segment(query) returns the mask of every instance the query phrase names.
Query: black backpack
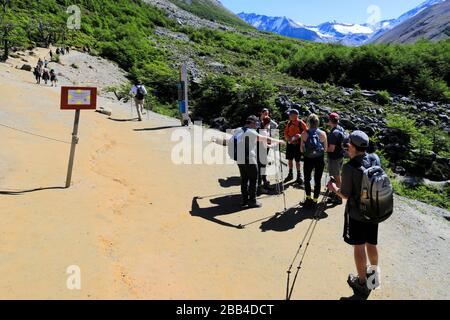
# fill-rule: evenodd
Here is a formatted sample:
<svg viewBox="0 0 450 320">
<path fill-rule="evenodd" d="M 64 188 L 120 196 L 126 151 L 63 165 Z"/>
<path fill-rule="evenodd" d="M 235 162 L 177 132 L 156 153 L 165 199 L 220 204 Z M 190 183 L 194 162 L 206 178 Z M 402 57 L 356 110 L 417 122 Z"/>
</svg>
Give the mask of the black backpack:
<svg viewBox="0 0 450 320">
<path fill-rule="evenodd" d="M 137 87 L 137 91 L 136 98 L 139 100 L 143 100 L 145 97 L 145 93 L 142 87 L 143 86 L 139 86 Z"/>
</svg>

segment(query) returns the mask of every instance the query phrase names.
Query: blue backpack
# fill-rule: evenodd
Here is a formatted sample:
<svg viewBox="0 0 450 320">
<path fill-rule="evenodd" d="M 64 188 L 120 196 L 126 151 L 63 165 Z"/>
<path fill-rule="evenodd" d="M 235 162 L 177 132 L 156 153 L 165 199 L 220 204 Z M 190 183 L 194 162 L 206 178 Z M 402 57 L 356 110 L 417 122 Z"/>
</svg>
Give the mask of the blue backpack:
<svg viewBox="0 0 450 320">
<path fill-rule="evenodd" d="M 305 157 L 310 158 L 317 158 L 325 155 L 325 149 L 323 144 L 320 140 L 320 135 L 321 131 L 318 129 L 310 129 L 306 132 L 308 133 L 308 137 L 305 143 Z"/>
</svg>

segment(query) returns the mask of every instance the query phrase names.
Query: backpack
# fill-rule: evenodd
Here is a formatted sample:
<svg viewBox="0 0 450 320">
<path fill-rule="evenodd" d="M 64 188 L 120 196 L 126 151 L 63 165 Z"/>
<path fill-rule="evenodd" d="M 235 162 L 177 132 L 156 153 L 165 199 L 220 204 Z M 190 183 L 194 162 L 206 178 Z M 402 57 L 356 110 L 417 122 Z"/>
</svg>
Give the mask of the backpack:
<svg viewBox="0 0 450 320">
<path fill-rule="evenodd" d="M 317 158 L 323 156 L 325 152 L 325 149 L 323 144 L 320 140 L 320 132 L 322 132 L 318 129 L 311 129 L 307 131 L 308 133 L 308 137 L 305 143 L 305 157 L 310 158 Z"/>
<path fill-rule="evenodd" d="M 365 221 L 377 224 L 386 220 L 393 214 L 394 200 L 394 191 L 392 185 L 388 176 L 380 166 L 375 165 L 368 168 L 362 166 L 359 168 L 362 172 L 362 179 L 360 196 L 356 203 L 359 204 L 360 212 Z"/>
<path fill-rule="evenodd" d="M 231 159 L 235 160 L 233 161 L 238 161 L 238 147 L 241 142 L 241 137 L 247 132 L 248 128 L 244 127 L 243 126 L 242 131 L 239 132 L 234 134 L 230 139 L 228 143 L 228 153 Z"/>
<path fill-rule="evenodd" d="M 335 151 L 332 153 L 333 155 L 344 156 L 345 152 L 343 148 L 343 144 L 346 139 L 348 139 L 349 136 L 342 127 L 335 127 L 337 128 L 330 133 L 332 134 L 335 132 L 333 131 L 338 131 L 340 134 L 341 132 L 340 137 L 337 142 L 335 147 Z"/>
<path fill-rule="evenodd" d="M 139 100 L 143 100 L 145 97 L 145 93 L 142 87 L 143 86 L 139 86 L 137 87 L 137 91 L 136 98 Z"/>
</svg>

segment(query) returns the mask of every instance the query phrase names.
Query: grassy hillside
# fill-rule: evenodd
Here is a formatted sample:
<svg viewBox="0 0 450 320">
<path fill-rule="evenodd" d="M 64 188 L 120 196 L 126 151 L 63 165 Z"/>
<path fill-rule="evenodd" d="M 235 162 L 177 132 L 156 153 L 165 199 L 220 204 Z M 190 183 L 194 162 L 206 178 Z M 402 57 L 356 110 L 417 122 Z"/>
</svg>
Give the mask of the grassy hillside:
<svg viewBox="0 0 450 320">
<path fill-rule="evenodd" d="M 223 117 L 227 127 L 235 127 L 241 124 L 247 115 L 258 112 L 262 107 L 270 107 L 276 120 L 282 120 L 285 109 L 274 102 L 281 93 L 289 96 L 298 107 L 305 108 L 313 103 L 317 107 L 360 115 L 370 120 L 374 113 L 412 119 L 414 126 L 404 126 L 400 120 L 391 122 L 393 128 L 399 127 L 414 140 L 407 148 L 412 149 L 419 145 L 420 153 L 405 154 L 405 159 L 387 159 L 387 164 L 394 169 L 401 165 L 415 173 L 418 165 L 423 172 L 433 170 L 432 176 L 449 177 L 450 169 L 441 163 L 420 161 L 424 156 L 450 158 L 450 138 L 440 127 L 439 113 L 445 114 L 445 102 L 450 102 L 450 40 L 437 43 L 423 42 L 412 45 L 371 45 L 355 48 L 307 42 L 255 31 L 234 23 L 234 17 L 225 10 L 214 10 L 208 13 L 209 2 L 194 1 L 189 10 L 207 18 L 235 25 L 240 32 L 194 28 L 169 19 L 161 10 L 137 0 L 45 0 L 36 1 L 11 0 L 11 6 L 2 17 L 1 27 L 6 25 L 13 26 L 7 36 L 0 31 L 0 39 L 19 49 L 31 46 L 45 46 L 49 43 L 89 48 L 92 53 L 115 61 L 130 74 L 130 79 L 141 79 L 150 90 L 148 105 L 158 112 L 170 115 L 177 115 L 176 105 L 178 73 L 177 66 L 181 61 L 188 62 L 191 71 L 199 74 L 203 81 L 192 83 L 191 99 L 194 117 L 210 124 L 218 117 Z M 398 104 L 391 101 L 391 93 L 400 93 L 441 102 L 433 114 L 425 107 L 418 108 L 413 101 Z M 76 3 L 81 9 L 81 30 L 68 30 L 66 23 L 68 18 L 67 7 Z M 450 199 L 448 189 L 430 192 L 437 200 L 428 202 L 450 207 L 450 201 L 442 203 L 442 199 Z M 379 90 L 375 98 L 368 98 L 362 94 L 362 88 Z M 337 85 L 353 87 L 353 91 L 345 96 Z M 437 139 L 433 132 L 443 133 Z M 374 136 L 380 128 L 372 128 Z"/>
</svg>

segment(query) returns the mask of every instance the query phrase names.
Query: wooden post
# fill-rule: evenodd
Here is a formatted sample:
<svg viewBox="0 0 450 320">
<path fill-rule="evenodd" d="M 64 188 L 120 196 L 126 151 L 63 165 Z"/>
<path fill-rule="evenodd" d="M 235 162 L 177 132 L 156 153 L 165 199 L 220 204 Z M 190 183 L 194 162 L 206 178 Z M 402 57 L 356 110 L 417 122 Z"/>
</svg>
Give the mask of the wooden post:
<svg viewBox="0 0 450 320">
<path fill-rule="evenodd" d="M 76 146 L 78 143 L 78 131 L 80 115 L 80 109 L 75 110 L 74 128 L 73 126 L 72 140 L 70 152 L 69 162 L 67 175 L 66 182 L 66 188 L 70 188 L 74 161 Z"/>
</svg>

